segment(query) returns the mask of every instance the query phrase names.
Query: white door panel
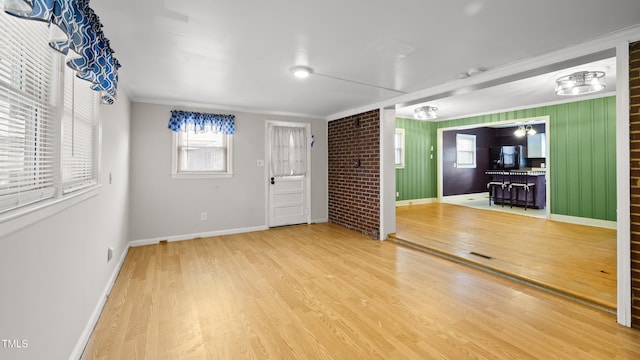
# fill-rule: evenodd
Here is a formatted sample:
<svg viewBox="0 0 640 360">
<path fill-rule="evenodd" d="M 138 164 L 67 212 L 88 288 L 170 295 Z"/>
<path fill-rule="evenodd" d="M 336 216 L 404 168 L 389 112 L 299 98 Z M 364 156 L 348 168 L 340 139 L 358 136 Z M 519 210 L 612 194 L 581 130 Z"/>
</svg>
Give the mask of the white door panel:
<svg viewBox="0 0 640 360">
<path fill-rule="evenodd" d="M 286 126 L 303 127 L 307 129 L 307 137 L 309 137 L 308 124 L 304 124 L 276 123 L 267 123 L 267 141 L 269 185 L 268 194 L 268 223 L 269 227 L 306 223 L 310 223 L 309 202 L 309 170 L 305 175 L 289 176 L 273 176 L 271 163 L 273 159 L 271 152 L 272 138 L 272 133 L 271 128 L 274 126 Z M 309 167 L 309 161 L 310 157 L 309 150 L 307 150 L 307 170 Z"/>
</svg>

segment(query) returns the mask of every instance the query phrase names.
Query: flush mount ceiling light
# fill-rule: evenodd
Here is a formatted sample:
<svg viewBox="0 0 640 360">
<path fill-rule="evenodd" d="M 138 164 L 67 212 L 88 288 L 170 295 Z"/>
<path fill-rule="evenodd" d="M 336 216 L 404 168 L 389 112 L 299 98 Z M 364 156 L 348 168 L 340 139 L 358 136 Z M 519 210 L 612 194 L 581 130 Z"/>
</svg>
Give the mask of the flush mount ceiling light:
<svg viewBox="0 0 640 360">
<path fill-rule="evenodd" d="M 293 66 L 288 70 L 296 77 L 302 79 L 306 78 L 312 75 L 340 81 L 374 88 L 398 93 L 402 94 L 406 94 L 406 92 L 399 90 L 382 86 L 344 78 L 328 74 L 324 74 L 316 72 L 313 68 L 306 66 L 298 65 L 300 66 Z"/>
<path fill-rule="evenodd" d="M 437 118 L 437 114 L 438 108 L 433 106 L 421 106 L 423 107 L 419 107 L 414 110 L 414 118 L 422 120 L 433 119 Z"/>
<path fill-rule="evenodd" d="M 313 72 L 313 69 L 309 67 L 305 66 L 295 66 L 291 68 L 290 67 L 290 71 L 295 77 L 300 78 L 306 78 L 310 76 Z"/>
<path fill-rule="evenodd" d="M 606 86 L 605 77 L 605 73 L 601 71 L 582 71 L 561 77 L 556 80 L 556 95 L 576 95 L 592 93 L 603 90 Z"/>
<path fill-rule="evenodd" d="M 518 137 L 522 137 L 526 135 L 534 135 L 537 133 L 535 129 L 530 125 L 519 125 L 517 130 L 513 134 Z"/>
</svg>

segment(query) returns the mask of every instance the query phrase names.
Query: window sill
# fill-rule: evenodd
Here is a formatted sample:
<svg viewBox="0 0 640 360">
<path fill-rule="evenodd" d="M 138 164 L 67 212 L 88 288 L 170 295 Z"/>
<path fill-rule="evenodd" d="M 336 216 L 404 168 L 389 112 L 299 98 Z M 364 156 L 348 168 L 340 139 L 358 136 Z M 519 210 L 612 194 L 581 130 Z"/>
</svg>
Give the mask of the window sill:
<svg viewBox="0 0 640 360">
<path fill-rule="evenodd" d="M 232 178 L 234 174 L 230 173 L 175 173 L 170 175 L 172 179 L 213 179 Z"/>
<path fill-rule="evenodd" d="M 73 206 L 98 195 L 98 189 L 102 186 L 98 184 L 60 197 L 47 200 L 13 210 L 0 215 L 0 237 L 4 236 L 59 213 Z"/>
</svg>

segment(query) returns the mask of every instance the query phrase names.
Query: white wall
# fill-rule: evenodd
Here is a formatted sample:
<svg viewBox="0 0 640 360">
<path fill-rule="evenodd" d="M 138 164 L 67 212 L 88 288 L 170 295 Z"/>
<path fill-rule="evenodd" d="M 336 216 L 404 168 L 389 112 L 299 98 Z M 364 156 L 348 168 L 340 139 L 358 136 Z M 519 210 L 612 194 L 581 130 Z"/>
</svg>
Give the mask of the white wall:
<svg viewBox="0 0 640 360">
<path fill-rule="evenodd" d="M 396 114 L 395 109 L 387 109 L 381 108 L 380 111 L 380 210 L 380 240 L 386 240 L 388 235 L 396 232 L 396 210 L 395 206 L 396 200 L 396 179 L 395 156 L 395 130 Z M 393 206 L 388 206 L 388 204 L 393 204 Z"/>
<path fill-rule="evenodd" d="M 289 121 L 311 123 L 311 131 L 315 138 L 315 146 L 311 149 L 311 177 L 311 221 L 327 221 L 327 167 L 326 121 L 321 119 L 308 119 L 304 118 L 162 105 L 142 103 L 132 103 L 131 209 L 130 238 L 139 244 L 155 242 L 162 239 L 176 240 L 208 235 L 254 230 L 266 227 L 265 196 L 267 178 L 264 167 L 257 167 L 257 160 L 265 160 L 265 120 Z M 174 109 L 236 115 L 236 129 L 233 147 L 233 177 L 229 179 L 174 179 L 170 178 L 172 142 L 172 133 L 167 127 L 170 111 Z M 207 212 L 207 220 L 200 220 L 201 212 Z"/>
<path fill-rule="evenodd" d="M 27 340 L 27 347 L 20 349 L 6 349 L 0 342 L 0 359 L 67 359 L 74 353 L 82 350 L 83 341 L 96 318 L 97 308 L 104 300 L 103 296 L 122 256 L 128 247 L 129 129 L 130 103 L 123 91 L 118 101 L 112 106 L 101 106 L 100 113 L 102 124 L 102 171 L 100 175 L 101 186 L 93 196 L 71 206 L 69 201 L 43 209 L 17 219 L 0 224 L 0 284 L 1 288 L 0 305 L 0 339 L 11 340 Z M 113 259 L 107 263 L 107 249 L 111 246 L 115 249 Z M 109 184 L 109 171 L 114 181 Z"/>
</svg>

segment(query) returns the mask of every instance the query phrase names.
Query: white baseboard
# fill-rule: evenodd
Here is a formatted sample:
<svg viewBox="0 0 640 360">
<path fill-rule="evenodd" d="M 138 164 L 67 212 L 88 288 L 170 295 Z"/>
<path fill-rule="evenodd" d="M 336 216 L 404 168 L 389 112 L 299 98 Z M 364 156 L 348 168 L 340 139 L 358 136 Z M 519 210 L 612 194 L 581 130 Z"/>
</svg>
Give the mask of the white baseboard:
<svg viewBox="0 0 640 360">
<path fill-rule="evenodd" d="M 174 241 L 179 241 L 205 237 L 218 236 L 257 231 L 267 230 L 268 226 L 259 226 L 257 227 L 245 228 L 190 234 L 150 239 L 138 240 L 129 242 L 117 264 L 86 325 L 69 358 L 71 360 L 79 360 L 83 354 L 83 352 L 98 321 L 105 304 L 112 289 L 123 264 L 130 247 L 134 247 L 159 243 L 161 240 Z M 317 222 L 322 222 L 320 218 Z"/>
<path fill-rule="evenodd" d="M 443 196 L 442 198 L 442 202 L 445 203 L 455 203 L 461 201 L 465 201 L 469 199 L 481 199 L 486 198 L 490 195 L 489 194 L 486 190 L 485 192 L 474 193 L 455 195 L 451 195 Z"/>
<path fill-rule="evenodd" d="M 88 321 L 69 358 L 71 360 L 79 360 L 83 354 L 85 348 L 99 319 L 107 300 L 125 260 L 129 250 L 129 243 L 124 250 L 123 253 L 115 267 L 113 272 L 108 281 Z"/>
<path fill-rule="evenodd" d="M 311 222 L 312 223 L 325 223 L 329 221 L 328 218 L 329 217 L 325 217 L 325 218 L 316 219 L 312 219 Z"/>
<path fill-rule="evenodd" d="M 147 245 L 157 244 L 161 241 L 165 241 L 165 240 L 170 242 L 179 241 L 218 236 L 236 234 L 250 232 L 267 230 L 269 228 L 266 226 L 258 226 L 256 227 L 240 228 L 207 232 L 178 235 L 165 237 L 161 237 L 149 239 L 134 240 L 129 243 L 131 247 L 135 247 Z"/>
<path fill-rule="evenodd" d="M 554 214 L 550 214 L 550 220 L 556 221 L 576 224 L 604 228 L 616 230 L 617 228 L 617 222 L 595 219 L 579 217 L 563 215 Z"/>
<path fill-rule="evenodd" d="M 435 203 L 437 202 L 437 198 L 425 198 L 421 199 L 416 199 L 408 200 L 396 201 L 396 207 L 401 206 L 409 206 L 413 205 L 426 204 Z"/>
</svg>

